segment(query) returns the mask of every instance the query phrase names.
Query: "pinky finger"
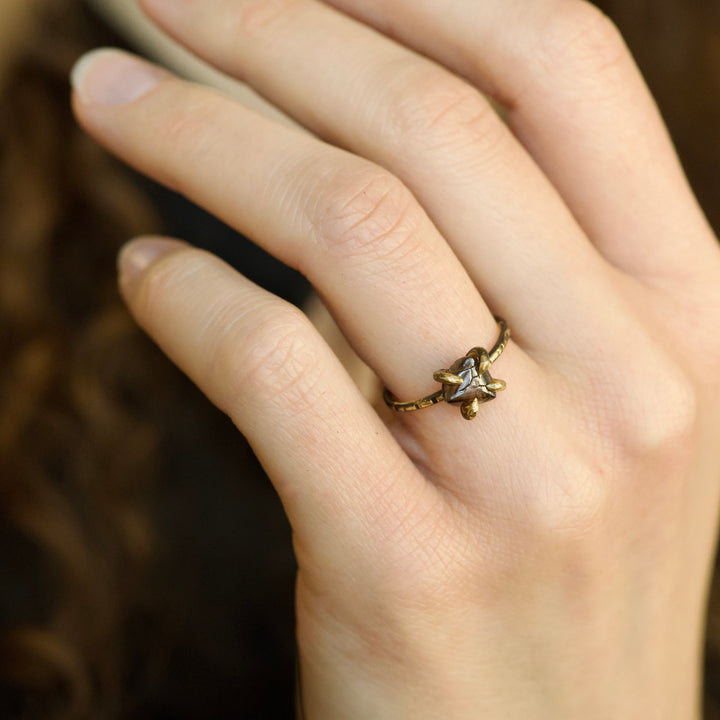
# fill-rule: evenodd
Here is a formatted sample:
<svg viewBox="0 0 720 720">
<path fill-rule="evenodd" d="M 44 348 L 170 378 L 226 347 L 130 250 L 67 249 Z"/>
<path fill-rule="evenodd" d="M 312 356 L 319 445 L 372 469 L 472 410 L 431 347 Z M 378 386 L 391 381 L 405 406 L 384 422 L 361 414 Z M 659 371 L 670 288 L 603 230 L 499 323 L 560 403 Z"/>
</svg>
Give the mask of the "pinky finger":
<svg viewBox="0 0 720 720">
<path fill-rule="evenodd" d="M 402 509 L 417 506 L 419 498 L 430 489 L 303 312 L 247 280 L 217 257 L 176 240 L 143 237 L 126 245 L 119 258 L 121 291 L 135 319 L 171 358 L 222 411 L 226 412 L 249 441 L 280 495 L 297 539 L 308 549 L 334 548 L 341 554 L 352 547 L 372 545 L 372 538 L 383 535 L 382 523 L 395 524 Z"/>
</svg>

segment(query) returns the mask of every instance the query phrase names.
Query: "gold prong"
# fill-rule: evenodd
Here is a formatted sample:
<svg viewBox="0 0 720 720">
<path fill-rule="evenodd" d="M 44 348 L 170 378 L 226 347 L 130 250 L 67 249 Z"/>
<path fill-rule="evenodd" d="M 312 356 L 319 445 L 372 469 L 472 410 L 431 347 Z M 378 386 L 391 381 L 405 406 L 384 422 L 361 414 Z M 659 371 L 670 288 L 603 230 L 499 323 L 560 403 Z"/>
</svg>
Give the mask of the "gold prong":
<svg viewBox="0 0 720 720">
<path fill-rule="evenodd" d="M 491 363 L 488 353 L 484 350 L 482 350 L 479 361 L 478 372 L 481 375 L 487 372 L 490 367 Z"/>
<path fill-rule="evenodd" d="M 461 406 L 461 412 L 463 416 L 466 420 L 472 420 L 477 416 L 479 411 L 480 405 L 478 398 L 474 398 L 473 400 L 465 403 Z"/>
<path fill-rule="evenodd" d="M 502 391 L 506 389 L 506 382 L 502 380 L 495 379 L 493 382 L 488 384 L 487 388 L 495 392 Z"/>
<path fill-rule="evenodd" d="M 454 386 L 459 386 L 463 384 L 463 379 L 456 375 L 445 370 L 438 370 L 433 375 L 434 380 L 443 384 L 446 384 Z"/>
</svg>

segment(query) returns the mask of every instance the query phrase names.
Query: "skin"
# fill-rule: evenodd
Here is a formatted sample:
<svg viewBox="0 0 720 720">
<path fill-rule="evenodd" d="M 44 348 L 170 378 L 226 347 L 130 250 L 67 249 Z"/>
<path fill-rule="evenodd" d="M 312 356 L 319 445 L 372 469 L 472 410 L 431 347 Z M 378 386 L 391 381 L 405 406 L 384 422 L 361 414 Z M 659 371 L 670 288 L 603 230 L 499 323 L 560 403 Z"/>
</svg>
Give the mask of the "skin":
<svg viewBox="0 0 720 720">
<path fill-rule="evenodd" d="M 297 615 L 304 714 L 310 720 L 436 718 L 497 720 L 699 718 L 703 618 L 717 523 L 720 402 L 720 252 L 690 190 L 651 97 L 616 29 L 591 6 L 574 0 L 453 0 L 142 0 L 143 11 L 190 50 L 245 82 L 315 135 L 299 132 L 254 113 L 228 97 L 143 63 L 141 88 L 128 103 L 118 105 L 117 86 L 128 87 L 132 60 L 125 54 L 103 52 L 76 72 L 73 108 L 85 129 L 128 163 L 193 199 L 308 276 L 354 348 L 397 397 L 411 400 L 434 390 L 431 374 L 480 344 L 490 348 L 497 334 L 493 313 L 508 320 L 514 340 L 492 369 L 508 387 L 470 423 L 448 404 L 403 415 L 367 401 L 304 314 L 254 285 L 216 258 L 173 239 L 141 238 L 127 245 L 120 258 L 120 290 L 138 322 L 248 438 L 278 491 L 292 525 L 298 562 Z M 479 89 L 506 107 L 504 124 Z"/>
</svg>

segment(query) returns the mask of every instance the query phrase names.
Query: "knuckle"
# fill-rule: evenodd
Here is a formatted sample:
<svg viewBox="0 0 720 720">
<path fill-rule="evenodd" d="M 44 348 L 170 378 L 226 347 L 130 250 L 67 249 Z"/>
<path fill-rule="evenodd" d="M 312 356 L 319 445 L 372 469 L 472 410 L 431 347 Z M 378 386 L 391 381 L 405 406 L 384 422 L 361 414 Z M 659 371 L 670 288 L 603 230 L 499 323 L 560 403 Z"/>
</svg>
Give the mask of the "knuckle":
<svg viewBox="0 0 720 720">
<path fill-rule="evenodd" d="M 551 13 L 543 30 L 539 35 L 539 62 L 542 70 L 554 73 L 572 74 L 576 77 L 591 78 L 628 63 L 630 55 L 622 35 L 611 19 L 596 6 L 585 0 L 568 0 L 560 12 Z"/>
<path fill-rule="evenodd" d="M 183 98 L 183 102 L 175 103 L 173 108 L 169 110 L 164 131 L 165 136 L 169 142 L 176 146 L 180 146 L 184 148 L 192 146 L 196 140 L 204 135 L 203 130 L 207 125 L 209 120 L 213 119 L 216 114 L 216 107 L 211 107 L 206 98 L 202 99 L 186 93 Z"/>
<path fill-rule="evenodd" d="M 612 483 L 606 463 L 598 459 L 597 453 L 579 446 L 562 432 L 546 436 L 544 449 L 535 454 L 533 464 L 534 472 L 521 491 L 508 498 L 497 517 L 499 522 L 505 523 L 509 521 L 518 529 L 515 538 L 510 540 L 510 545 L 525 546 L 534 539 L 556 543 L 572 545 L 581 544 L 603 529 L 605 520 L 610 514 L 613 499 L 611 495 Z"/>
<path fill-rule="evenodd" d="M 455 143 L 476 142 L 480 139 L 496 139 L 500 124 L 490 103 L 474 88 L 460 79 L 449 77 L 443 73 L 428 72 L 424 69 L 416 78 L 405 79 L 403 86 L 396 94 L 394 102 L 389 105 L 390 118 L 388 124 L 393 130 L 392 135 L 406 149 L 408 140 L 430 148 Z"/>
<path fill-rule="evenodd" d="M 228 151 L 227 130 L 231 125 L 227 107 L 224 101 L 212 91 L 206 89 L 182 88 L 182 93 L 177 102 L 168 103 L 167 115 L 164 122 L 162 144 L 170 156 L 183 156 L 184 163 L 159 163 L 155 170 L 160 182 L 170 186 L 175 190 L 184 194 L 194 192 L 193 185 L 197 183 L 192 174 L 187 172 L 187 167 L 195 167 L 197 173 L 208 167 L 225 167 L 232 159 L 233 153 Z"/>
<path fill-rule="evenodd" d="M 587 389 L 594 407 L 593 413 L 598 444 L 596 448 L 615 463 L 625 467 L 660 463 L 669 474 L 682 463 L 688 460 L 697 426 L 699 398 L 697 389 L 689 376 L 670 351 L 652 338 L 637 338 L 636 344 L 617 351 L 615 360 L 624 370 L 609 383 L 606 370 L 597 373 L 596 379 Z"/>
<path fill-rule="evenodd" d="M 311 223 L 316 240 L 323 251 L 341 255 L 344 259 L 370 256 L 374 259 L 396 255 L 416 237 L 417 213 L 415 201 L 409 190 L 398 180 L 386 173 L 373 169 L 363 173 L 353 173 L 350 177 L 344 176 L 344 172 L 331 178 L 324 200 L 314 209 Z"/>
<path fill-rule="evenodd" d="M 627 419 L 621 425 L 622 436 L 619 440 L 627 457 L 648 459 L 662 457 L 671 465 L 671 460 L 683 458 L 691 448 L 690 440 L 696 427 L 698 398 L 694 387 L 679 368 L 672 372 L 653 373 L 652 377 L 637 381 L 632 394 L 631 409 L 624 414 Z"/>
<path fill-rule="evenodd" d="M 292 306 L 261 308 L 263 316 L 261 321 L 250 331 L 236 323 L 228 322 L 217 340 L 209 361 L 211 376 L 221 379 L 224 385 L 225 409 L 230 415 L 247 394 L 261 392 L 267 395 L 268 403 L 277 403 L 280 407 L 301 410 L 311 401 L 321 375 L 321 361 L 316 343 L 309 323 L 303 314 Z"/>
<path fill-rule="evenodd" d="M 135 311 L 141 317 L 147 318 L 161 316 L 169 296 L 174 288 L 186 284 L 192 277 L 203 273 L 206 266 L 207 260 L 203 251 L 193 248 L 179 250 L 151 264 L 143 275 L 134 300 Z"/>
</svg>

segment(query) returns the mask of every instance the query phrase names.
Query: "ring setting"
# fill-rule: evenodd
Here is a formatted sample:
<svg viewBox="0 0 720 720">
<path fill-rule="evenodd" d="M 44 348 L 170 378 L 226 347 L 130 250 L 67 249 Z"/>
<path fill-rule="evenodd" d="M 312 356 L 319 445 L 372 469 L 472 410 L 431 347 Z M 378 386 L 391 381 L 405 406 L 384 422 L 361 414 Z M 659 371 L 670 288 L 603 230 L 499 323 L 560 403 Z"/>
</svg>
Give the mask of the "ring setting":
<svg viewBox="0 0 720 720">
<path fill-rule="evenodd" d="M 481 347 L 472 348 L 467 354 L 453 363 L 450 368 L 435 371 L 433 375 L 434 380 L 442 385 L 441 390 L 412 402 L 400 402 L 385 388 L 383 396 L 387 405 L 398 412 L 408 412 L 429 407 L 443 401 L 460 406 L 462 415 L 466 420 L 473 420 L 478 414 L 480 405 L 496 398 L 497 393 L 506 389 L 505 381 L 493 378 L 490 372 L 491 366 L 500 356 L 510 340 L 510 331 L 503 319 L 496 318 L 500 332 L 497 342 L 489 352 Z"/>
</svg>

